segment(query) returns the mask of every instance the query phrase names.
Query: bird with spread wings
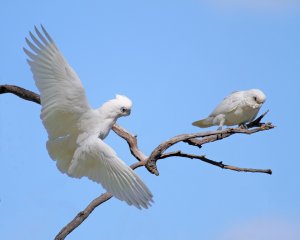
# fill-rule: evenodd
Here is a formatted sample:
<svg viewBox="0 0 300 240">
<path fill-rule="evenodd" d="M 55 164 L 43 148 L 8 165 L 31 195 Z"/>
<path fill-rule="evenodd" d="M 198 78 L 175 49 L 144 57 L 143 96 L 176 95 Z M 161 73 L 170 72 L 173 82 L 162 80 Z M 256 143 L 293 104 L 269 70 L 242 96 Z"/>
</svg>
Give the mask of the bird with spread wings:
<svg viewBox="0 0 300 240">
<path fill-rule="evenodd" d="M 105 189 L 113 194 L 117 198 L 139 208 L 148 208 L 151 204 L 153 196 L 147 187 L 131 168 L 124 163 L 117 155 L 113 149 L 103 141 L 119 117 L 126 116 L 130 114 L 132 103 L 130 99 L 125 96 L 117 95 L 115 99 L 110 100 L 97 109 L 92 109 L 87 100 L 84 88 L 78 76 L 68 63 L 52 39 L 43 26 L 41 26 L 42 32 L 35 27 L 35 34 L 29 33 L 31 39 L 26 38 L 26 42 L 30 49 L 23 48 L 29 58 L 28 60 L 36 85 L 39 89 L 42 108 L 41 113 L 42 122 L 48 133 L 47 149 L 51 158 L 56 161 L 58 169 L 63 173 L 75 178 L 87 177 L 93 181 L 101 184 Z"/>
</svg>

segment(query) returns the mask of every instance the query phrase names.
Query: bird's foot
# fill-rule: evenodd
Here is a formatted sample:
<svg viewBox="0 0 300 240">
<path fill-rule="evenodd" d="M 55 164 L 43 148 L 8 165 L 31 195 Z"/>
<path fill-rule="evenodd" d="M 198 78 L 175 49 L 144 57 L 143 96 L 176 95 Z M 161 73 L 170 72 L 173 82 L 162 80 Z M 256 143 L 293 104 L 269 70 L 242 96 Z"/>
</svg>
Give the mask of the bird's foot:
<svg viewBox="0 0 300 240">
<path fill-rule="evenodd" d="M 260 127 L 265 125 L 266 124 L 261 122 L 262 118 L 266 117 L 264 116 L 270 111 L 268 110 L 265 112 L 260 116 L 253 121 L 247 124 L 248 129 L 249 128 L 256 127 Z"/>
<path fill-rule="evenodd" d="M 248 129 L 248 126 L 244 123 L 243 123 L 239 125 L 239 128 L 244 129 Z"/>
</svg>

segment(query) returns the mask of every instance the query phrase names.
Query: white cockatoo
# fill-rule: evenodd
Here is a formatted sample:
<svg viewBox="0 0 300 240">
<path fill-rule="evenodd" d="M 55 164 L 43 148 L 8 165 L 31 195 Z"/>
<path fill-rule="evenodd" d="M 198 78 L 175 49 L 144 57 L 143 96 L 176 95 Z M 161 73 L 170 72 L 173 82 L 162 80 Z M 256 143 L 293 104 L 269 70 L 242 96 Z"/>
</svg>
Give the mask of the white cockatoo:
<svg viewBox="0 0 300 240">
<path fill-rule="evenodd" d="M 222 101 L 207 118 L 197 121 L 193 122 L 192 125 L 203 128 L 209 127 L 215 125 L 219 126 L 218 130 L 221 130 L 224 125 L 230 126 L 235 125 L 240 125 L 245 126 L 245 124 L 254 120 L 258 113 L 263 103 L 265 102 L 266 98 L 265 94 L 259 89 L 251 89 L 244 91 L 237 91 L 232 93 L 228 96 L 223 99 Z"/>
<path fill-rule="evenodd" d="M 24 48 L 25 53 L 29 56 L 28 62 L 31 68 L 35 82 L 40 92 L 41 106 L 41 119 L 48 133 L 47 150 L 52 159 L 56 161 L 58 169 L 63 173 L 75 178 L 87 177 L 92 180 L 100 184 L 117 198 L 139 208 L 147 208 L 151 205 L 152 199 L 152 195 L 148 188 L 129 166 L 128 166 L 120 159 L 112 148 L 103 141 L 119 117 L 126 116 L 130 114 L 132 103 L 130 99 L 121 95 L 116 95 L 115 99 L 110 100 L 97 109 L 92 109 L 87 100 L 84 88 L 78 76 L 68 63 L 46 30 L 41 26 L 42 32 L 35 27 L 36 37 L 30 32 L 31 40 L 25 39 L 31 51 Z"/>
</svg>

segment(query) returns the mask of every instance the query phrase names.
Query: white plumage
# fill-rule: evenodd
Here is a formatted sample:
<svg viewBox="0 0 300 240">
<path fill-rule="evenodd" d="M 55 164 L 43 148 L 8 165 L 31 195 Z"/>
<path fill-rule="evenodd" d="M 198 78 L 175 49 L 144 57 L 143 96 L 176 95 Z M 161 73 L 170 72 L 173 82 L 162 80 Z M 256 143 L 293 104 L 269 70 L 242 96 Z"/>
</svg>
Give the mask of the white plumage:
<svg viewBox="0 0 300 240">
<path fill-rule="evenodd" d="M 242 125 L 255 119 L 263 103 L 265 102 L 266 98 L 265 94 L 259 89 L 252 89 L 244 91 L 237 91 L 224 98 L 223 100 L 214 110 L 207 118 L 197 121 L 193 122 L 192 125 L 204 128 L 209 127 L 215 125 L 219 126 L 219 131 L 225 125 L 229 126 L 236 125 Z"/>
<path fill-rule="evenodd" d="M 131 168 L 126 165 L 116 154 L 112 148 L 102 141 L 108 135 L 111 128 L 119 117 L 130 115 L 132 104 L 131 100 L 124 96 L 116 94 L 116 98 L 104 103 L 99 109 L 92 109 L 89 104 L 86 97 L 85 91 L 79 78 L 72 68 L 69 65 L 45 29 L 41 26 L 43 34 L 35 27 L 36 37 L 30 32 L 31 41 L 26 38 L 26 41 L 31 50 L 23 49 L 29 58 L 28 62 L 31 68 L 35 82 L 40 92 L 41 102 L 42 107 L 41 114 L 42 121 L 48 133 L 47 149 L 52 159 L 56 161 L 58 169 L 62 172 L 76 178 L 86 177 L 100 184 L 108 191 L 112 193 L 115 197 L 139 208 L 147 208 L 152 201 L 152 195 L 147 187 L 134 172 Z"/>
</svg>

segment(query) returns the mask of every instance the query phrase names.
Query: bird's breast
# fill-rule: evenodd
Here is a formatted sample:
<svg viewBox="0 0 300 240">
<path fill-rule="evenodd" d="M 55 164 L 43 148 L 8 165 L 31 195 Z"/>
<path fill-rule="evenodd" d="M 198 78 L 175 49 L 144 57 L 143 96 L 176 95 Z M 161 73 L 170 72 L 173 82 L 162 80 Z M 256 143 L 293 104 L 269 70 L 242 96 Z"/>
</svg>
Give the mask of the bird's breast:
<svg viewBox="0 0 300 240">
<path fill-rule="evenodd" d="M 253 108 L 250 106 L 245 106 L 237 108 L 237 109 L 226 116 L 226 122 L 225 124 L 230 126 L 233 125 L 237 125 L 251 121 L 257 114 L 258 110 L 257 108 Z"/>
</svg>

